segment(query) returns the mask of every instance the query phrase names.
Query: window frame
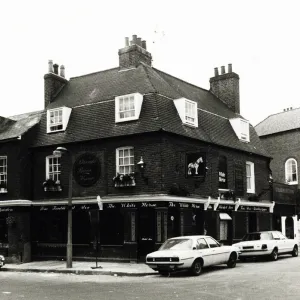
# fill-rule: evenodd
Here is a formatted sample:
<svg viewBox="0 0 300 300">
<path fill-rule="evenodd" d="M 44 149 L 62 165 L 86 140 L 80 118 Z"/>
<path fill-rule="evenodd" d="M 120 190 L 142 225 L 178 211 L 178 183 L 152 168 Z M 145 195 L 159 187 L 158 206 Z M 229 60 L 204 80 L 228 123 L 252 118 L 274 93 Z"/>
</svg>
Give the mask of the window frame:
<svg viewBox="0 0 300 300">
<path fill-rule="evenodd" d="M 286 183 L 290 185 L 297 184 L 298 184 L 298 164 L 296 159 L 291 157 L 292 158 L 288 158 L 285 163 L 285 179 Z M 295 168 L 296 180 L 292 181 L 288 181 L 288 175 L 291 175 L 292 178 L 294 173 L 288 173 L 288 163 L 291 163 L 289 162 L 294 163 L 295 163 Z"/>
<path fill-rule="evenodd" d="M 197 103 L 193 101 L 191 101 L 187 99 L 185 99 L 185 104 L 184 102 L 185 108 L 185 112 L 184 116 L 185 120 L 185 123 L 189 125 L 195 126 L 196 124 L 197 107 Z M 191 110 L 192 112 L 192 114 L 190 114 L 188 110 Z M 191 119 L 193 119 L 193 121 L 188 120 L 188 118 Z M 187 106 L 190 106 L 190 108 L 187 108 Z M 190 109 L 191 108 L 193 109 Z"/>
<path fill-rule="evenodd" d="M 250 140 L 250 136 L 249 138 L 250 133 L 249 126 L 249 122 L 243 119 L 240 119 L 240 138 L 242 141 L 249 142 Z"/>
<path fill-rule="evenodd" d="M 246 161 L 246 181 L 247 193 L 255 193 L 255 174 L 254 163 L 250 161 Z M 248 176 L 247 170 L 247 166 L 250 166 L 250 176 Z M 248 178 L 250 178 L 250 186 L 249 188 L 248 182 Z"/>
<path fill-rule="evenodd" d="M 116 149 L 116 174 L 127 174 L 134 173 L 134 169 L 135 165 L 134 160 L 135 159 L 134 152 L 134 147 L 132 146 L 126 146 L 124 147 L 120 147 Z M 120 154 L 121 149 L 122 151 L 127 150 L 133 150 L 133 156 L 129 155 L 129 161 L 132 156 L 133 158 L 133 162 L 132 164 L 130 163 L 127 165 L 124 164 L 122 165 L 119 164 Z M 120 167 L 125 167 L 126 169 L 126 166 L 129 166 L 129 169 L 131 166 L 131 171 L 127 173 L 120 172 Z M 123 159 L 125 158 L 124 156 Z"/>
<path fill-rule="evenodd" d="M 8 161 L 7 156 L 0 156 L 0 161 L 4 160 L 3 166 L 0 164 L 3 168 L 4 170 L 2 173 L 0 170 L 0 184 L 3 183 L 7 186 L 8 176 L 7 172 L 8 168 L 8 163 L 7 163 Z M 3 177 L 4 179 L 1 178 Z M 1 167 L 0 169 L 1 171 Z"/>
<path fill-rule="evenodd" d="M 48 126 L 49 132 L 56 132 L 63 131 L 64 129 L 63 119 L 64 117 L 64 111 L 62 107 L 58 108 L 57 108 L 49 110 L 49 121 Z M 52 120 L 51 114 L 53 114 L 54 121 L 55 121 L 57 117 L 59 119 L 61 117 L 61 121 L 58 120 L 58 122 L 53 122 L 51 125 L 51 118 Z M 57 127 L 60 126 L 62 127 L 58 129 L 52 130 L 53 127 Z M 58 113 L 58 116 L 55 115 L 55 113 Z M 61 112 L 61 116 L 60 115 Z"/>
<path fill-rule="evenodd" d="M 57 158 L 61 158 L 61 154 L 56 154 L 58 155 L 52 155 L 46 156 L 46 179 L 53 179 L 55 182 L 59 181 L 60 183 L 61 167 L 61 161 L 59 161 L 59 164 L 55 164 L 60 166 L 59 171 L 52 171 L 50 174 L 50 159 Z M 55 175 L 52 177 L 50 177 L 52 173 L 57 175 L 57 179 L 55 181 Z"/>
</svg>

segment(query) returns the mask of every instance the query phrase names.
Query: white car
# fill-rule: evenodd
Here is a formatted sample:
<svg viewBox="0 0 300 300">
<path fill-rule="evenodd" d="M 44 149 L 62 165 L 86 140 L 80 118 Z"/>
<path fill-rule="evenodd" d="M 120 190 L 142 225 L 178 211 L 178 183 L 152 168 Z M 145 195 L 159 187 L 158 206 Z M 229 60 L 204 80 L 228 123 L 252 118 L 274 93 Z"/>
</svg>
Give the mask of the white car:
<svg viewBox="0 0 300 300">
<path fill-rule="evenodd" d="M 289 239 L 280 232 L 278 231 L 261 231 L 257 232 L 249 233 L 243 237 L 242 241 L 233 245 L 234 246 L 238 247 L 240 252 L 239 257 L 240 260 L 243 261 L 250 257 L 267 256 L 273 260 L 277 260 L 278 256 L 284 254 L 290 254 L 295 257 L 299 256 L 298 255 L 298 246 L 297 241 L 293 239 Z"/>
<path fill-rule="evenodd" d="M 0 255 L 0 268 L 5 265 L 5 259 L 3 255 Z"/>
<path fill-rule="evenodd" d="M 172 238 L 165 241 L 158 251 L 152 252 L 146 256 L 146 264 L 154 270 L 163 275 L 168 274 L 173 271 L 186 270 L 190 270 L 193 275 L 200 275 L 203 267 L 221 264 L 227 264 L 228 268 L 233 268 L 236 266 L 236 262 L 238 258 L 238 248 L 231 246 L 224 246 L 218 243 L 216 240 L 209 236 L 201 235 L 196 236 L 184 236 Z"/>
</svg>

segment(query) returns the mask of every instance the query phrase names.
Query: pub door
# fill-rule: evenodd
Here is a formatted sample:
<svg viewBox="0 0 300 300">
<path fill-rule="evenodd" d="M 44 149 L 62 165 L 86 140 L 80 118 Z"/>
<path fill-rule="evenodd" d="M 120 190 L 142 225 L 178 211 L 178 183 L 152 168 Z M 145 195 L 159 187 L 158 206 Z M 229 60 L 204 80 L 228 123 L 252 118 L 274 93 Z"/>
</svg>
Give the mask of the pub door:
<svg viewBox="0 0 300 300">
<path fill-rule="evenodd" d="M 286 237 L 291 238 L 289 239 L 293 239 L 295 238 L 294 227 L 294 222 L 293 218 L 289 216 L 285 220 L 285 233 Z"/>
<path fill-rule="evenodd" d="M 145 261 L 146 255 L 149 253 L 154 251 L 155 247 L 155 210 L 152 208 L 140 208 L 139 212 L 138 227 L 138 260 L 143 261 Z"/>
<path fill-rule="evenodd" d="M 248 216 L 249 220 L 248 218 L 249 224 L 249 231 L 248 231 L 249 233 L 254 232 L 258 231 L 257 230 L 257 217 L 256 213 L 248 213 Z"/>
</svg>

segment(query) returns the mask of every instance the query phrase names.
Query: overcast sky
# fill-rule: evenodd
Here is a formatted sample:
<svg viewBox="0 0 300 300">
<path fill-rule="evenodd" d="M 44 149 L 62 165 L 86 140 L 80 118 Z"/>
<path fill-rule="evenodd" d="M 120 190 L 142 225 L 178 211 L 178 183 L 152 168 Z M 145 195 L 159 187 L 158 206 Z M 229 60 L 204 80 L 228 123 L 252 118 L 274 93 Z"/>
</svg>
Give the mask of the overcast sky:
<svg viewBox="0 0 300 300">
<path fill-rule="evenodd" d="M 9 116 L 43 109 L 44 97 L 44 87 L 43 76 L 47 71 L 49 58 L 58 64 L 65 66 L 67 78 L 74 77 L 111 68 L 118 66 L 118 49 L 124 47 L 124 37 L 136 34 L 147 41 L 147 49 L 152 54 L 154 67 L 205 89 L 209 89 L 209 78 L 214 75 L 214 67 L 220 67 L 232 63 L 233 69 L 240 77 L 240 90 L 241 114 L 255 125 L 271 114 L 281 112 L 288 107 L 299 108 L 300 56 L 299 30 L 300 26 L 300 1 L 294 0 L 277 1 L 272 0 L 230 1 L 220 0 L 170 1 L 162 0 L 140 1 L 120 0 L 96 1 L 56 0 L 48 1 L 18 0 L 1 1 L 0 9 L 1 47 L 0 46 L 1 62 L 0 82 L 1 96 L 0 116 Z"/>
</svg>

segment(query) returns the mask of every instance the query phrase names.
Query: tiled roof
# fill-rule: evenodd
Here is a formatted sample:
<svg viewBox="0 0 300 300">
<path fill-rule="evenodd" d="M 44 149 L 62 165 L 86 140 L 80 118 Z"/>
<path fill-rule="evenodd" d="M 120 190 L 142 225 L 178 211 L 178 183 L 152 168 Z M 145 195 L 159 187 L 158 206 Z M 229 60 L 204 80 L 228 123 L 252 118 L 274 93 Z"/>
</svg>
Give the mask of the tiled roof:
<svg viewBox="0 0 300 300">
<path fill-rule="evenodd" d="M 67 84 L 48 108 L 67 106 L 73 108 L 66 132 L 46 134 L 46 114 L 43 114 L 33 146 L 39 146 L 59 144 L 142 133 L 162 130 L 207 142 L 267 156 L 263 147 L 253 128 L 251 126 L 251 143 L 241 142 L 237 137 L 229 122 L 229 118 L 241 117 L 232 111 L 220 100 L 210 92 L 151 67 L 141 64 L 135 69 L 120 72 L 118 68 L 112 69 L 79 77 L 71 78 Z M 139 120 L 121 123 L 115 123 L 115 113 L 114 102 L 115 96 L 128 94 L 137 92 L 144 95 L 142 108 Z M 173 100 L 183 97 L 198 102 L 198 110 L 199 128 L 194 128 L 183 124 L 176 110 Z"/>
<path fill-rule="evenodd" d="M 5 140 L 17 138 L 25 133 L 31 128 L 35 125 L 39 123 L 41 116 L 41 111 L 37 112 L 33 112 L 25 114 L 14 116 L 8 118 L 0 117 L 0 140 L 3 141 Z"/>
<path fill-rule="evenodd" d="M 268 135 L 272 134 L 286 131 L 300 128 L 300 108 L 296 108 L 296 109 L 289 110 L 279 113 L 268 116 L 267 118 L 255 126 L 255 129 L 258 135 L 261 136 Z"/>
</svg>

